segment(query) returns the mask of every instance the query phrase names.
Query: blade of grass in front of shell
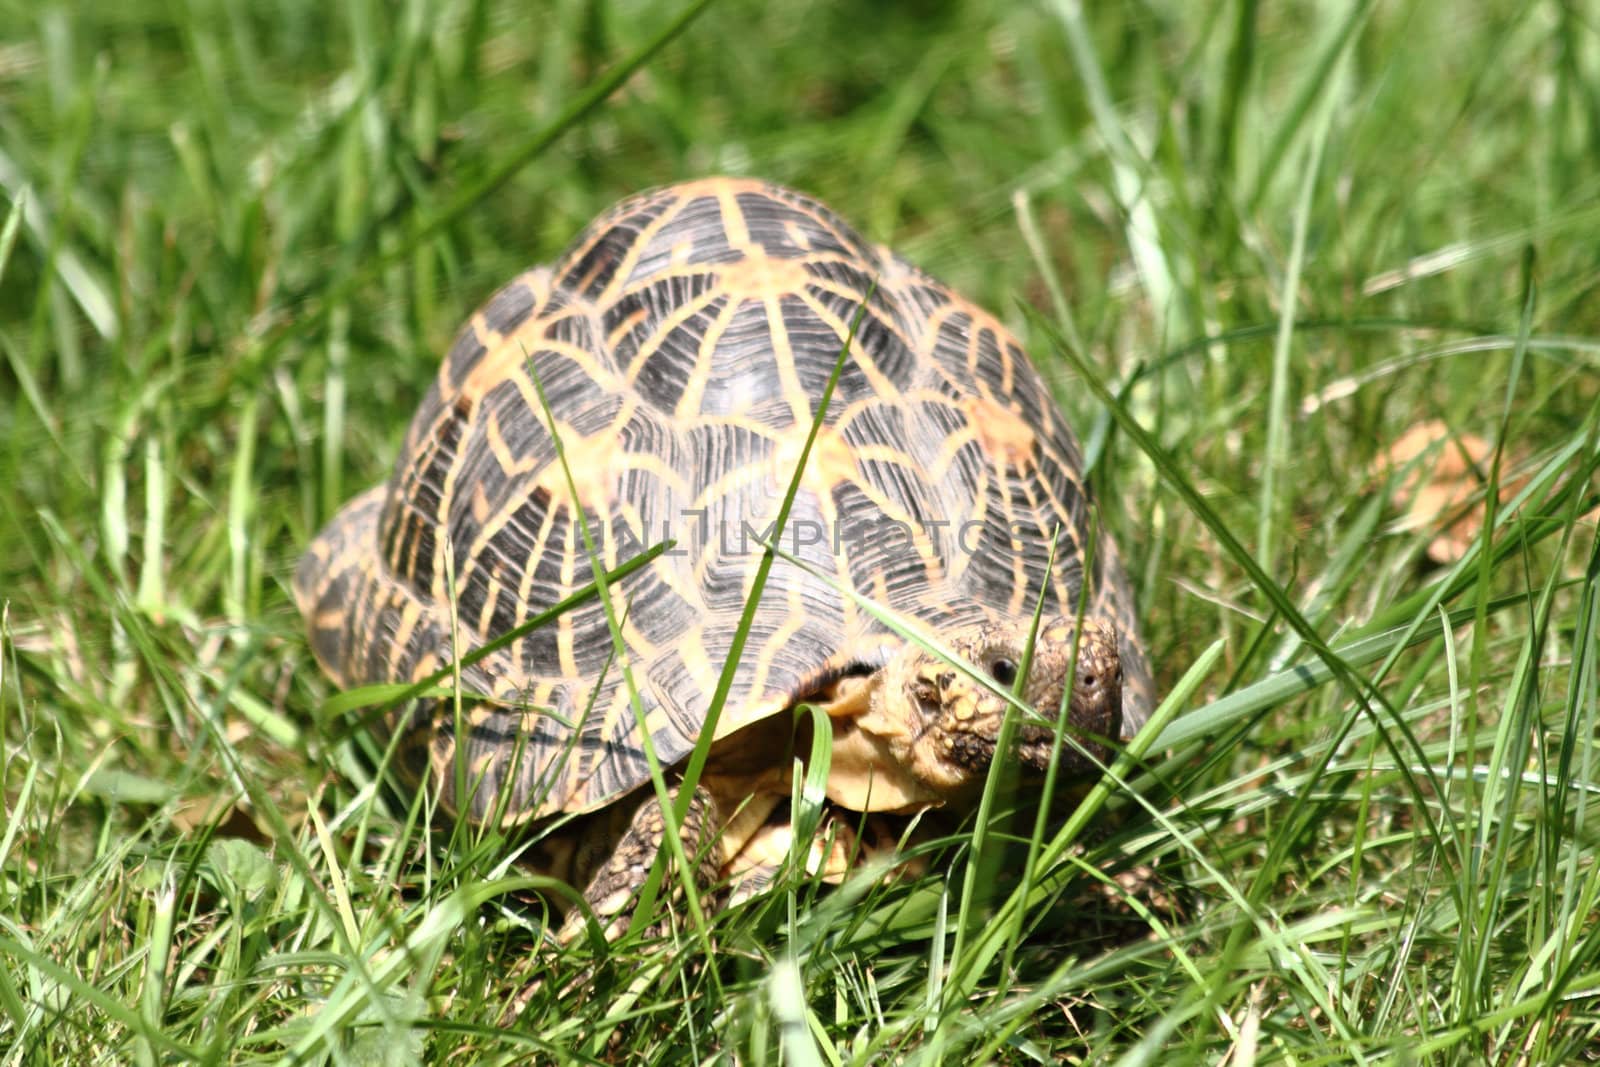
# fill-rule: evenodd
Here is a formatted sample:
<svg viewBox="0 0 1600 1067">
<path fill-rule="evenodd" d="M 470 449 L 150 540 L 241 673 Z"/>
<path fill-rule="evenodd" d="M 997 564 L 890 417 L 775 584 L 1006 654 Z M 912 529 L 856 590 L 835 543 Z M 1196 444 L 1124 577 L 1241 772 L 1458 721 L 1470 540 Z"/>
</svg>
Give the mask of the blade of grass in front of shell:
<svg viewBox="0 0 1600 1067">
<path fill-rule="evenodd" d="M 717 734 L 717 728 L 734 681 L 740 668 L 744 649 L 776 555 L 772 545 L 768 545 L 763 552 L 751 581 L 750 591 L 730 640 L 726 660 L 707 706 L 707 712 L 694 748 L 686 760 L 681 778 L 680 793 L 668 828 L 681 824 Z M 863 300 L 858 306 L 817 403 L 817 408 L 773 524 L 774 540 L 780 542 L 814 444 L 824 422 L 836 386 L 850 355 L 856 332 L 876 288 L 875 278 Z M 649 912 L 659 875 L 659 862 L 641 893 L 639 915 Z"/>
<path fill-rule="evenodd" d="M 603 557 L 596 545 L 577 486 L 567 459 L 560 431 L 530 353 L 524 352 L 525 368 L 537 394 L 544 423 L 551 436 L 568 490 L 568 506 L 581 536 L 612 643 L 612 650 L 635 717 L 635 733 L 649 770 L 649 778 L 665 824 L 662 846 L 652 865 L 650 877 L 658 884 L 668 855 L 672 858 L 690 920 L 705 953 L 711 955 L 710 935 L 695 879 L 696 864 L 689 863 L 680 831 L 694 790 L 694 782 L 681 781 L 678 790 L 684 800 L 682 810 L 676 810 L 654 743 L 632 671 L 631 659 L 610 593 Z M 630 936 L 642 931 L 654 914 L 654 897 L 647 879 L 626 934 Z M 586 917 L 591 946 L 600 955 L 607 951 L 604 935 L 586 900 L 581 907 Z M 710 977 L 714 985 L 721 985 L 714 969 Z"/>
<path fill-rule="evenodd" d="M 381 711 L 407 700 L 446 693 L 448 689 L 437 687 L 457 669 L 448 664 L 419 681 L 410 683 L 377 683 L 348 690 L 332 695 L 320 705 L 319 718 L 325 721 L 362 708 L 379 705 Z M 460 667 L 466 668 L 507 647 L 533 631 L 547 625 L 599 594 L 600 584 L 592 580 L 554 604 L 493 639 L 465 653 L 460 659 Z M 618 583 L 673 547 L 676 542 L 666 541 L 655 545 L 606 572 L 605 577 L 609 583 Z"/>
</svg>

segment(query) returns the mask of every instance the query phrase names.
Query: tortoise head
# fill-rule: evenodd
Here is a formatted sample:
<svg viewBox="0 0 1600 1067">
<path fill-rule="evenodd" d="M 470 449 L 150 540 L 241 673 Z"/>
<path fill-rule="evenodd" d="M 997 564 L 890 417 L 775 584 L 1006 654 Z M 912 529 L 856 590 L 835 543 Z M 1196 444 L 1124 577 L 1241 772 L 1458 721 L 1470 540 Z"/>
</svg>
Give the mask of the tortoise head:
<svg viewBox="0 0 1600 1067">
<path fill-rule="evenodd" d="M 919 785 L 945 799 L 956 799 L 982 784 L 996 753 L 997 741 L 1010 693 L 1016 683 L 1032 627 L 1031 621 L 982 623 L 946 635 L 949 649 L 988 675 L 992 687 L 918 645 L 909 644 L 886 665 L 875 695 L 875 718 L 897 724 L 896 756 Z M 1122 681 L 1116 628 L 1104 622 L 1059 617 L 1041 622 L 1021 698 L 1041 715 L 1053 720 L 1066 695 L 1069 732 L 1095 759 L 1103 762 L 1110 752 L 1106 740 L 1119 736 Z M 1016 759 L 1027 768 L 1042 772 L 1049 762 L 1054 739 L 1054 727 L 1020 723 L 1014 735 Z M 1070 743 L 1062 742 L 1058 766 L 1069 775 L 1093 774 L 1096 765 Z"/>
</svg>

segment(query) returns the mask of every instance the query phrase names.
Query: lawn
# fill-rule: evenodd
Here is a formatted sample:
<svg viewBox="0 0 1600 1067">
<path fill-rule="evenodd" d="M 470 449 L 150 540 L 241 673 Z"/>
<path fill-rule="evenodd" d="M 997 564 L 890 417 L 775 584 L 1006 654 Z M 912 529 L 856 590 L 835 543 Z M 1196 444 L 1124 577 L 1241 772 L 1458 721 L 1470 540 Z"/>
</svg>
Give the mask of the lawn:
<svg viewBox="0 0 1600 1067">
<path fill-rule="evenodd" d="M 1577 0 L 1365 0 L 893 3 L 274 0 L 0 1 L 0 1064 L 315 1063 L 1519 1063 L 1600 1062 L 1600 554 L 1600 15 Z M 408 421 L 461 321 L 514 273 L 554 257 L 592 216 L 631 191 L 714 173 L 762 176 L 800 188 L 1007 321 L 1023 339 L 1086 443 L 1100 519 L 1122 543 L 1165 704 L 1149 729 L 1070 818 L 953 827 L 921 877 L 824 888 L 802 876 L 666 941 L 546 945 L 536 880 L 495 833 L 451 833 L 371 774 L 362 731 L 315 668 L 288 587 L 300 551 L 345 499 L 389 476 Z"/>
</svg>

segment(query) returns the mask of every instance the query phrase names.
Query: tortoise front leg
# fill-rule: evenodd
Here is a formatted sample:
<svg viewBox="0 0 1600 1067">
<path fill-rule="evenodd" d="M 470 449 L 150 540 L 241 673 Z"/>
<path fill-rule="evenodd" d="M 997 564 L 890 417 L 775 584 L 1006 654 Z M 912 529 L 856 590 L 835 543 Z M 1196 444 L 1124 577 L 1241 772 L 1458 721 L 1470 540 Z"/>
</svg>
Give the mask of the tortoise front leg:
<svg viewBox="0 0 1600 1067">
<path fill-rule="evenodd" d="M 588 883 L 583 897 L 601 924 L 607 941 L 615 941 L 626 929 L 631 918 L 630 905 L 644 885 L 657 854 L 663 846 L 666 824 L 659 799 L 652 794 L 640 805 L 614 849 Z M 718 836 L 723 824 L 716 800 L 704 786 L 697 787 L 679 831 L 685 854 L 695 866 L 696 886 L 711 887 L 718 881 L 724 860 Z M 564 945 L 583 935 L 587 920 L 581 908 L 570 911 L 556 938 Z M 674 867 L 669 863 L 665 878 L 675 879 Z M 670 793 L 675 799 L 679 792 L 675 787 Z"/>
</svg>

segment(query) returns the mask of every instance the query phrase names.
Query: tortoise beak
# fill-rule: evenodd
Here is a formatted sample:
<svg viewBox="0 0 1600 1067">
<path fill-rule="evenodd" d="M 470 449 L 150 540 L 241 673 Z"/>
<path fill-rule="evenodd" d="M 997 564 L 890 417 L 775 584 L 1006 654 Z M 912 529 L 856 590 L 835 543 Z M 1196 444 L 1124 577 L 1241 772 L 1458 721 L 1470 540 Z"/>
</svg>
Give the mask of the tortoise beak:
<svg viewBox="0 0 1600 1067">
<path fill-rule="evenodd" d="M 1030 678 L 1028 697 L 1039 714 L 1050 716 L 1061 704 L 1063 683 L 1070 684 L 1066 721 L 1068 736 L 1078 744 L 1063 738 L 1059 759 L 1063 767 L 1078 774 L 1095 774 L 1111 754 L 1110 741 L 1119 736 L 1122 719 L 1122 674 L 1115 629 L 1087 622 L 1078 636 L 1076 663 L 1071 662 L 1071 642 L 1060 641 L 1049 663 L 1036 663 Z M 1019 761 L 1033 770 L 1042 771 L 1048 767 L 1055 739 L 1053 727 L 1030 724 L 1021 728 L 1017 750 Z M 1032 683 L 1036 677 L 1042 684 L 1036 689 Z M 1068 678 L 1068 667 L 1075 667 L 1074 673 Z"/>
</svg>

